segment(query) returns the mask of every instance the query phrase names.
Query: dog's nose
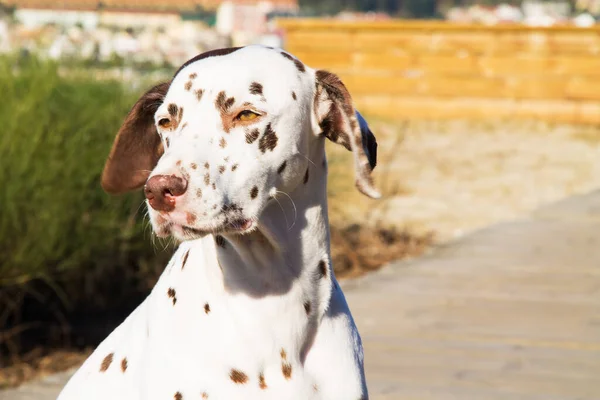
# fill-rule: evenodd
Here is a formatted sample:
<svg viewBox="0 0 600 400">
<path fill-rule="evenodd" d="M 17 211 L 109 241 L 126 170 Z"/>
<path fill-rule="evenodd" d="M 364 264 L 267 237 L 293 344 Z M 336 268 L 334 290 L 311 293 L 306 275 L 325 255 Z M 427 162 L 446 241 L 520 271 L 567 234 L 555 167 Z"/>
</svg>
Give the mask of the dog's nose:
<svg viewBox="0 0 600 400">
<path fill-rule="evenodd" d="M 157 175 L 150 178 L 146 183 L 144 190 L 145 196 L 152 208 L 158 211 L 171 211 L 175 209 L 176 197 L 183 195 L 186 191 L 187 187 L 187 181 L 184 179 L 175 175 Z"/>
</svg>

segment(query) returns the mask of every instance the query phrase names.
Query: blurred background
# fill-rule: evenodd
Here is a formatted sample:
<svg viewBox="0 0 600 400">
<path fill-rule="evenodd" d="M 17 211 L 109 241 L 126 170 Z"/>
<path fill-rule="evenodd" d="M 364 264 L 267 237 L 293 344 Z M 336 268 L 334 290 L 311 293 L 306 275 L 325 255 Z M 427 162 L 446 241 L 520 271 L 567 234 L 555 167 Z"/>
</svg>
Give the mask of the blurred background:
<svg viewBox="0 0 600 400">
<path fill-rule="evenodd" d="M 600 188 L 600 29 L 595 25 L 600 13 L 600 0 L 265 0 L 0 0 L 0 268 L 0 388 L 14 387 L 33 378 L 75 366 L 147 295 L 172 252 L 172 243 L 152 241 L 141 192 L 113 198 L 102 191 L 99 182 L 104 160 L 124 116 L 144 89 L 171 76 L 181 63 L 208 49 L 257 43 L 284 48 L 312 67 L 327 69 L 339 74 L 351 91 L 357 107 L 369 120 L 380 146 L 376 180 L 386 196 L 380 202 L 367 201 L 354 189 L 350 155 L 342 149 L 328 148 L 331 175 L 329 190 L 334 266 L 339 278 L 362 276 L 393 260 L 418 256 L 427 250 L 492 223 L 514 219 L 546 203 Z"/>
</svg>

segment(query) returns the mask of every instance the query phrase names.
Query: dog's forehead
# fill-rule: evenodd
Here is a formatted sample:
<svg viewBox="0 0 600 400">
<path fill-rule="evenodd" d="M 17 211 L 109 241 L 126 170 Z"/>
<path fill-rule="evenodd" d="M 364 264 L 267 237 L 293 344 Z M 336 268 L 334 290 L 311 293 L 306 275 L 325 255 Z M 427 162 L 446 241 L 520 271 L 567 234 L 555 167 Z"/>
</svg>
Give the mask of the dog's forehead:
<svg viewBox="0 0 600 400">
<path fill-rule="evenodd" d="M 281 50 L 258 46 L 248 46 L 227 53 L 210 56 L 191 61 L 178 72 L 171 85 L 171 89 L 178 92 L 180 88 L 184 88 L 192 86 L 197 89 L 223 91 L 239 91 L 247 88 L 251 83 L 257 83 L 264 87 L 269 86 L 270 91 L 298 86 L 305 82 L 310 80 L 310 69 L 306 68 L 301 62 Z"/>
</svg>

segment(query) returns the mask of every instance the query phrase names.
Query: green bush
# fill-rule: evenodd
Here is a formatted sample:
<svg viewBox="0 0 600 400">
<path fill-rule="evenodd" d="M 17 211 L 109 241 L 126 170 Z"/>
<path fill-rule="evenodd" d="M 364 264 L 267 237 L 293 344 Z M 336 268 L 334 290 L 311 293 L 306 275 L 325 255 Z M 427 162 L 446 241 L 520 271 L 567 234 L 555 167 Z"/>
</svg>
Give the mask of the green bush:
<svg viewBox="0 0 600 400">
<path fill-rule="evenodd" d="M 0 60 L 0 94 L 3 99 L 0 114 L 0 310 L 4 310 L 16 298 L 23 299 L 23 293 L 37 292 L 42 282 L 69 307 L 81 301 L 105 302 L 107 298 L 98 297 L 98 285 L 111 285 L 105 296 L 115 298 L 123 285 L 146 278 L 139 269 L 154 268 L 148 263 L 158 252 L 149 240 L 150 230 L 145 228 L 141 193 L 115 197 L 105 194 L 100 187 L 100 177 L 105 159 L 120 124 L 136 97 L 119 82 L 94 80 L 80 74 L 59 73 L 58 65 L 30 58 L 22 59 L 7 57 Z M 0 332 L 10 324 L 0 311 Z M 43 290 L 37 301 L 47 301 L 48 292 Z"/>
</svg>

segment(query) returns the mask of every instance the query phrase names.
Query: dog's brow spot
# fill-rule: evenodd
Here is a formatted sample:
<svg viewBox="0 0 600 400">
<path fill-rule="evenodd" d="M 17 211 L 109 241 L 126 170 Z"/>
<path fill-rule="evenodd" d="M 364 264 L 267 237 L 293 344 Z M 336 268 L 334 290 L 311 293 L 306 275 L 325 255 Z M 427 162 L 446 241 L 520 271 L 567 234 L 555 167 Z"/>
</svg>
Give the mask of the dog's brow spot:
<svg viewBox="0 0 600 400">
<path fill-rule="evenodd" d="M 250 144 L 252 143 L 258 139 L 258 138 L 260 134 L 258 129 L 256 127 L 255 129 L 248 131 L 245 132 L 246 143 Z"/>
<path fill-rule="evenodd" d="M 196 163 L 192 163 L 191 162 L 190 167 L 195 170 L 196 168 L 197 170 L 197 165 Z"/>
<path fill-rule="evenodd" d="M 280 174 L 285 170 L 287 163 L 285 160 L 279 167 L 277 170 L 277 173 Z"/>
<path fill-rule="evenodd" d="M 224 248 L 225 246 L 225 239 L 220 235 L 216 235 L 215 237 L 215 241 L 217 245 L 218 246 Z"/>
<path fill-rule="evenodd" d="M 127 358 L 124 357 L 121 362 L 121 369 L 123 373 L 125 373 L 128 367 L 128 363 Z"/>
<path fill-rule="evenodd" d="M 183 259 L 181 269 L 183 270 L 185 266 L 189 256 L 190 250 L 188 250 L 185 254 Z M 195 220 L 195 215 L 194 218 Z M 189 221 L 188 223 L 190 223 Z"/>
<path fill-rule="evenodd" d="M 189 75 L 189 79 L 193 80 L 194 79 L 197 77 L 197 73 L 192 73 Z"/>
<path fill-rule="evenodd" d="M 217 108 L 222 114 L 226 114 L 234 103 L 236 99 L 232 97 L 228 98 L 225 92 L 226 91 L 221 91 L 217 96 L 216 101 L 215 99 L 215 104 Z"/>
<path fill-rule="evenodd" d="M 305 185 L 308 181 L 309 177 L 309 168 L 307 168 L 307 169 L 304 176 L 303 182 Z"/>
<path fill-rule="evenodd" d="M 254 95 L 262 95 L 263 93 L 263 85 L 257 82 L 252 82 L 250 86 L 250 93 Z"/>
<path fill-rule="evenodd" d="M 197 89 L 195 92 L 196 97 L 199 102 L 202 98 L 204 93 L 204 90 L 202 89 Z"/>
<path fill-rule="evenodd" d="M 295 92 L 293 90 L 292 92 L 292 96 L 293 100 L 297 100 L 297 97 Z"/>
<path fill-rule="evenodd" d="M 311 310 L 311 305 L 310 301 L 305 301 L 303 305 L 307 315 L 309 315 Z"/>
<path fill-rule="evenodd" d="M 237 384 L 245 384 L 248 380 L 248 378 L 246 374 L 236 369 L 231 369 L 231 370 L 229 375 L 231 380 Z"/>
<path fill-rule="evenodd" d="M 176 392 L 174 395 L 174 400 L 181 400 L 183 399 L 183 395 L 179 392 Z"/>
<path fill-rule="evenodd" d="M 258 193 L 259 190 L 258 190 L 257 186 L 255 186 L 251 189 L 250 194 L 251 199 L 255 199 L 257 197 Z"/>
<path fill-rule="evenodd" d="M 196 194 L 198 198 L 201 198 L 202 196 L 202 191 L 199 187 L 196 191 Z"/>
<path fill-rule="evenodd" d="M 177 105 L 172 103 L 168 105 L 168 112 L 173 118 L 177 116 L 179 110 Z"/>
<path fill-rule="evenodd" d="M 236 170 L 238 166 L 238 164 L 234 164 L 233 166 L 232 164 L 231 170 L 232 172 Z"/>
<path fill-rule="evenodd" d="M 204 308 L 205 313 L 208 315 L 210 312 L 211 311 L 209 303 L 205 303 Z"/>
<path fill-rule="evenodd" d="M 263 390 L 267 389 L 268 386 L 267 385 L 265 381 L 264 373 L 261 372 L 259 375 L 259 388 Z"/>
<path fill-rule="evenodd" d="M 210 173 L 207 172 L 204 176 L 204 181 L 205 185 L 207 185 L 208 186 L 210 182 Z"/>
<path fill-rule="evenodd" d="M 226 142 L 225 138 L 221 137 L 220 142 L 219 140 L 219 145 L 221 148 L 225 148 L 227 145 L 227 140 Z"/>
<path fill-rule="evenodd" d="M 176 296 L 176 292 L 175 289 L 171 288 L 169 288 L 167 292 L 168 297 L 172 299 L 172 302 L 173 306 L 176 304 L 177 300 Z"/>
<path fill-rule="evenodd" d="M 272 127 L 270 122 L 267 126 L 263 135 L 259 141 L 259 148 L 263 154 L 268 150 L 273 151 L 277 144 L 278 138 Z"/>
<path fill-rule="evenodd" d="M 223 174 L 226 168 L 225 166 L 219 166 L 219 173 Z"/>
<path fill-rule="evenodd" d="M 327 265 L 325 261 L 324 260 L 320 260 L 318 264 L 319 278 L 325 278 L 327 275 Z"/>
<path fill-rule="evenodd" d="M 192 85 L 193 84 L 191 80 L 185 83 L 184 88 L 187 92 L 188 91 L 191 89 Z"/>
<path fill-rule="evenodd" d="M 287 380 L 291 379 L 292 373 L 292 365 L 286 362 L 282 362 L 282 371 L 283 375 Z"/>
<path fill-rule="evenodd" d="M 109 353 L 102 361 L 100 368 L 100 372 L 104 372 L 107 371 L 113 361 L 114 353 Z"/>
</svg>

